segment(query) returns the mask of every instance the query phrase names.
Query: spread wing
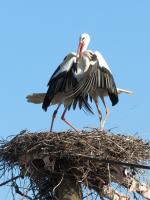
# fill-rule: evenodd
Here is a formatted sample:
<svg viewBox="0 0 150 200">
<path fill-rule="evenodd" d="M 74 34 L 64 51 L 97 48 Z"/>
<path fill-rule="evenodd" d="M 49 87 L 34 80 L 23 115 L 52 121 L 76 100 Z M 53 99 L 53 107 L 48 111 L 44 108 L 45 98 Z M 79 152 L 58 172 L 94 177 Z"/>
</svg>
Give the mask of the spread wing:
<svg viewBox="0 0 150 200">
<path fill-rule="evenodd" d="M 99 89 L 103 89 L 107 91 L 109 96 L 113 106 L 114 105 L 118 102 L 118 95 L 115 82 L 112 74 L 110 70 L 109 69 L 108 64 L 106 67 L 101 64 L 105 64 L 104 60 L 101 62 L 102 61 L 98 55 L 97 56 L 97 51 L 96 53 L 92 55 L 90 62 L 89 69 L 84 74 L 82 78 L 78 84 L 77 85 L 74 91 L 74 96 L 82 96 L 93 93 L 94 91 Z M 105 59 L 103 57 L 101 58 Z"/>
<path fill-rule="evenodd" d="M 48 89 L 43 102 L 42 108 L 46 111 L 52 100 L 57 93 L 62 92 L 63 92 L 63 96 L 64 95 L 68 93 L 68 91 L 73 91 L 76 86 L 78 83 L 77 79 L 74 75 L 77 70 L 76 55 L 72 53 L 66 56 L 63 61 L 56 70 L 53 74 L 48 83 Z M 77 96 L 73 98 L 72 97 L 72 101 L 70 105 L 68 105 L 68 109 L 70 109 L 72 106 L 74 110 L 78 104 L 80 109 L 84 108 L 83 109 L 88 112 L 93 113 L 91 108 L 88 102 L 88 95 L 84 95 L 86 96 Z M 62 103 L 64 102 L 59 102 Z"/>
<path fill-rule="evenodd" d="M 48 106 L 49 106 L 51 102 L 55 95 L 59 92 L 66 92 L 72 88 L 74 87 L 77 82 L 76 78 L 73 75 L 76 70 L 76 58 L 75 54 L 71 53 L 65 57 L 63 61 L 56 70 L 53 74 L 48 83 L 48 89 L 43 102 L 42 108 L 46 111 Z"/>
</svg>

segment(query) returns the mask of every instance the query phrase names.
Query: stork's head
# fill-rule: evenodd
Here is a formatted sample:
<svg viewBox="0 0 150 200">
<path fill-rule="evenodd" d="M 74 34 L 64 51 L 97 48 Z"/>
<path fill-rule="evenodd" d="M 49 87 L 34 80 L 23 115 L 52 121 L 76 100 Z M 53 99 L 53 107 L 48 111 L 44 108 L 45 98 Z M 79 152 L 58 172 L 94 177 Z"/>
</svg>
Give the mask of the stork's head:
<svg viewBox="0 0 150 200">
<path fill-rule="evenodd" d="M 80 57 L 83 51 L 84 52 L 86 50 L 88 46 L 90 41 L 90 37 L 89 34 L 85 33 L 82 33 L 79 39 L 79 43 L 77 51 L 77 57 Z"/>
</svg>

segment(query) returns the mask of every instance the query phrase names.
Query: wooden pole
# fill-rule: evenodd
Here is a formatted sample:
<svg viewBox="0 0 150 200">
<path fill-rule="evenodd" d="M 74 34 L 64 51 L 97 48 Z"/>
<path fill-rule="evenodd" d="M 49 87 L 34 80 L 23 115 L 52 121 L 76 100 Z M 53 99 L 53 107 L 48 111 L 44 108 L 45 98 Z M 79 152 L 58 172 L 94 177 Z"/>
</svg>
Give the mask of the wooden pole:
<svg viewBox="0 0 150 200">
<path fill-rule="evenodd" d="M 55 195 L 57 200 L 82 200 L 82 194 L 81 185 L 75 181 L 74 177 L 68 176 L 64 176 L 61 183 L 60 184 L 55 190 Z"/>
</svg>

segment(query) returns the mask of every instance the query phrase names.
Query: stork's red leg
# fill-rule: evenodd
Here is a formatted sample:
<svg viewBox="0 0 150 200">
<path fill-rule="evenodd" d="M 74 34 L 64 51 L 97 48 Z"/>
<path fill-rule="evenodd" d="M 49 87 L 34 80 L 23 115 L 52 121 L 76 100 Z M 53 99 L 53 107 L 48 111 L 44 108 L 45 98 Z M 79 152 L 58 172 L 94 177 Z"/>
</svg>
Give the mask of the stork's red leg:
<svg viewBox="0 0 150 200">
<path fill-rule="evenodd" d="M 62 114 L 61 119 L 73 129 L 77 132 L 78 132 L 67 120 L 66 122 L 65 116 L 67 109 L 66 107 L 64 111 Z"/>
<path fill-rule="evenodd" d="M 98 102 L 97 100 L 94 100 L 98 111 L 100 122 L 100 129 L 103 130 L 103 126 L 102 117 L 102 113 L 99 107 Z"/>
<path fill-rule="evenodd" d="M 106 113 L 106 115 L 103 122 L 103 128 L 109 116 L 110 112 L 110 111 L 106 104 L 103 96 L 102 95 L 101 99 L 104 105 Z"/>
<path fill-rule="evenodd" d="M 55 118 L 58 110 L 61 104 L 60 103 L 54 112 L 53 111 L 52 119 L 51 123 L 50 132 L 52 131 Z"/>
</svg>

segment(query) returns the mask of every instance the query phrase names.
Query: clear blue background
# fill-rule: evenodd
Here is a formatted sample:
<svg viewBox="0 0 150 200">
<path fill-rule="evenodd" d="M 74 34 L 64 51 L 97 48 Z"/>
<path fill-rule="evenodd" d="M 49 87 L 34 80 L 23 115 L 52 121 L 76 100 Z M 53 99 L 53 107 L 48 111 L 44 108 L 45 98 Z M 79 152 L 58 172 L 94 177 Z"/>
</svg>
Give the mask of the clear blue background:
<svg viewBox="0 0 150 200">
<path fill-rule="evenodd" d="M 150 110 L 149 106 L 150 98 L 149 90 L 150 84 L 150 0 L 145 0 L 141 1 L 135 0 L 127 0 L 123 1 L 117 0 L 112 1 L 108 0 L 103 1 L 99 0 L 87 1 L 89 0 L 79 0 L 73 1 L 65 0 L 61 1 L 57 0 L 53 1 L 47 0 L 42 1 L 36 0 L 7 0 L 5 1 L 0 1 L 0 135 L 5 138 L 9 135 L 16 134 L 23 129 L 27 129 L 31 131 L 40 131 L 49 129 L 51 117 L 54 107 L 50 107 L 46 113 L 42 110 L 41 105 L 36 105 L 28 104 L 25 99 L 26 95 L 35 92 L 45 92 L 47 89 L 46 85 L 53 72 L 60 63 L 66 54 L 77 49 L 79 35 L 83 32 L 89 33 L 91 37 L 91 42 L 88 49 L 94 50 L 98 50 L 103 54 L 109 65 L 114 75 L 118 87 L 133 90 L 134 96 L 121 95 L 119 104 L 112 108 L 108 99 L 107 103 L 112 111 L 106 127 L 107 129 L 117 127 L 113 131 L 116 133 L 120 132 L 131 135 L 138 133 L 144 139 L 149 139 L 150 126 L 149 117 Z M 93 127 L 99 127 L 99 120 L 94 104 L 93 107 L 96 115 L 85 115 L 83 111 L 78 110 L 67 113 L 66 118 L 72 122 L 76 128 L 81 129 L 86 126 Z M 68 126 L 61 121 L 60 116 L 63 111 L 63 107 L 59 111 L 54 127 L 55 131 L 67 130 Z M 5 194 L 11 189 L 1 189 L 2 193 L 1 200 L 10 199 L 9 194 Z"/>
</svg>

